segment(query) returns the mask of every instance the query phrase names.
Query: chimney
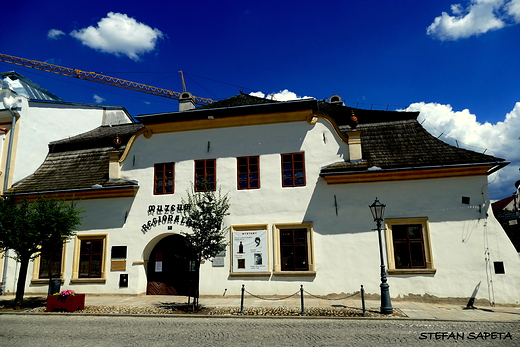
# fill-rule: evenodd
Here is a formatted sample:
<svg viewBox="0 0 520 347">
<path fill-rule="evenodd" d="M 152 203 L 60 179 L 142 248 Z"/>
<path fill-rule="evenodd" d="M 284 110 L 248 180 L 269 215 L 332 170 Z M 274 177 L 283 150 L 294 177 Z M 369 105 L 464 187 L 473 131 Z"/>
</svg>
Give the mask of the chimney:
<svg viewBox="0 0 520 347">
<path fill-rule="evenodd" d="M 116 180 L 120 179 L 120 165 L 119 160 L 120 152 L 117 150 L 113 150 L 115 151 L 111 151 L 108 153 L 109 159 L 109 180 Z"/>
<path fill-rule="evenodd" d="M 350 162 L 362 161 L 361 133 L 362 132 L 359 130 L 354 130 L 352 131 L 347 131 L 346 133 L 348 137 L 349 157 Z"/>
<path fill-rule="evenodd" d="M 179 111 L 181 112 L 193 109 L 195 108 L 195 101 L 194 96 L 189 92 L 185 91 L 181 93 L 179 100 Z"/>
</svg>

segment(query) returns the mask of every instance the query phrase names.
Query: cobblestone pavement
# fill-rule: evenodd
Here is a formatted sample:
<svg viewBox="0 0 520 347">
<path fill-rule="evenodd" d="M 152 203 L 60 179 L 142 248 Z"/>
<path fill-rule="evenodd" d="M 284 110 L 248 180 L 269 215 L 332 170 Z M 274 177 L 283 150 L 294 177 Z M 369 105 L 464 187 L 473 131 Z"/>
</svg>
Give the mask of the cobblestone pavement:
<svg viewBox="0 0 520 347">
<path fill-rule="evenodd" d="M 464 305 L 457 304 L 425 303 L 410 301 L 393 300 L 392 304 L 397 314 L 393 315 L 384 315 L 384 318 L 403 319 L 494 322 L 520 322 L 520 306 L 478 306 L 474 309 L 465 309 Z M 186 305 L 188 297 L 176 296 L 129 296 L 107 295 L 86 295 L 86 307 L 95 309 L 97 313 L 166 314 L 176 305 Z M 297 312 L 301 312 L 301 301 L 299 296 L 279 301 L 263 300 L 246 295 L 244 302 L 244 309 L 254 309 L 266 312 L 275 308 L 287 308 Z M 343 300 L 324 300 L 311 297 L 305 297 L 304 304 L 304 310 L 308 312 L 316 308 L 332 311 L 343 308 L 351 308 L 360 313 L 362 306 L 359 298 L 351 298 Z M 239 310 L 241 301 L 240 297 L 228 296 L 217 296 L 209 297 L 202 296 L 199 303 L 205 307 L 217 308 L 222 310 L 233 308 Z M 365 300 L 366 308 L 369 313 L 378 312 L 380 303 L 376 300 Z M 27 296 L 24 301 L 41 300 L 39 311 L 43 311 L 45 297 L 35 297 Z M 0 301 L 0 306 L 7 306 L 13 296 L 1 296 Z M 369 314 L 369 318 L 382 315 Z"/>
<path fill-rule="evenodd" d="M 31 314 L 0 314 L 0 346 L 18 347 L 35 346 L 104 346 L 198 346 L 255 346 L 259 347 L 310 346 L 373 346 L 378 343 L 387 346 L 444 346 L 448 345 L 487 346 L 520 346 L 520 325 L 515 322 L 497 322 L 443 321 L 438 320 L 426 321 L 391 319 L 347 319 L 296 317 L 287 319 L 283 318 L 246 317 L 168 316 L 109 316 L 62 314 L 35 315 Z"/>
</svg>

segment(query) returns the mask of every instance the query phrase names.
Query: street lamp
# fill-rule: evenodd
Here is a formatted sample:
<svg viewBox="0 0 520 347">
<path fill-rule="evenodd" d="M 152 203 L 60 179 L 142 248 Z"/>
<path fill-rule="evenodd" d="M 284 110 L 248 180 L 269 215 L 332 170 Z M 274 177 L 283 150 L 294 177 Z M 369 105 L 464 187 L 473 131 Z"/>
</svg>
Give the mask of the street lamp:
<svg viewBox="0 0 520 347">
<path fill-rule="evenodd" d="M 384 212 L 386 205 L 379 202 L 376 196 L 376 199 L 373 204 L 369 206 L 375 222 L 376 222 L 378 234 L 381 266 L 381 282 L 380 286 L 381 292 L 381 302 L 380 313 L 385 314 L 393 314 L 393 309 L 391 303 L 389 292 L 389 286 L 387 280 L 384 262 L 383 253 L 382 239 L 381 232 L 381 224 L 383 220 Z"/>
</svg>

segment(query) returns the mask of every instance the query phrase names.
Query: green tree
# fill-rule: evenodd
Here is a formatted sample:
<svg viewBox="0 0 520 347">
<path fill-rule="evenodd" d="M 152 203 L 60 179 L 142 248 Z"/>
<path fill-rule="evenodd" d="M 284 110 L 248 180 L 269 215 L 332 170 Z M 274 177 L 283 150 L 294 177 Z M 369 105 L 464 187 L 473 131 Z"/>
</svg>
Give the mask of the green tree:
<svg viewBox="0 0 520 347">
<path fill-rule="evenodd" d="M 194 299 L 193 304 L 194 309 L 198 307 L 200 276 L 200 265 L 203 260 L 209 260 L 221 252 L 227 247 L 226 234 L 229 228 L 222 228 L 223 219 L 228 213 L 230 205 L 228 195 L 222 195 L 220 189 L 217 192 L 208 190 L 201 192 L 195 192 L 192 187 L 191 191 L 187 191 L 187 200 L 181 199 L 185 207 L 182 214 L 188 219 L 187 225 L 192 229 L 192 233 L 183 233 L 186 239 L 187 243 L 195 257 L 195 286 L 193 295 Z"/>
<path fill-rule="evenodd" d="M 76 202 L 67 202 L 54 197 L 48 198 L 41 195 L 37 200 L 29 201 L 25 198 L 18 201 L 12 195 L 0 200 L 0 250 L 11 250 L 15 253 L 11 257 L 20 263 L 19 273 L 14 304 L 14 308 L 18 309 L 22 306 L 29 261 L 36 259 L 41 249 L 45 249 L 49 251 L 54 252 L 61 249 L 63 245 L 71 236 L 75 235 L 75 230 L 81 223 L 81 214 L 83 210 L 77 208 Z"/>
</svg>

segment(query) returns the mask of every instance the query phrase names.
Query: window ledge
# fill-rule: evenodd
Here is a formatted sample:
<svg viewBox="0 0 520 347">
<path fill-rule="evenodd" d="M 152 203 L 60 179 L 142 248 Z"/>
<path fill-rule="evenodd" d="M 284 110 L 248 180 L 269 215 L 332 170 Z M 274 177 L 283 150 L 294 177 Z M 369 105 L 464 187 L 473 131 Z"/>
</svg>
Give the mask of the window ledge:
<svg viewBox="0 0 520 347">
<path fill-rule="evenodd" d="M 407 275 L 426 274 L 434 274 L 436 273 L 436 269 L 388 269 L 387 271 L 389 275 Z"/>
<path fill-rule="evenodd" d="M 316 276 L 316 271 L 276 271 L 272 273 L 276 276 Z"/>
<path fill-rule="evenodd" d="M 49 279 L 32 279 L 31 282 L 31 284 L 49 284 Z M 53 280 L 58 279 L 60 279 L 62 286 L 64 283 L 64 279 L 60 278 L 53 278 Z"/>
<path fill-rule="evenodd" d="M 270 276 L 271 274 L 271 272 L 230 272 L 230 274 L 229 275 L 233 277 L 252 277 L 257 276 L 255 277 L 266 276 Z"/>
<path fill-rule="evenodd" d="M 74 279 L 71 279 L 71 283 L 83 283 L 87 284 L 94 283 L 106 283 L 106 278 L 78 278 Z"/>
</svg>

